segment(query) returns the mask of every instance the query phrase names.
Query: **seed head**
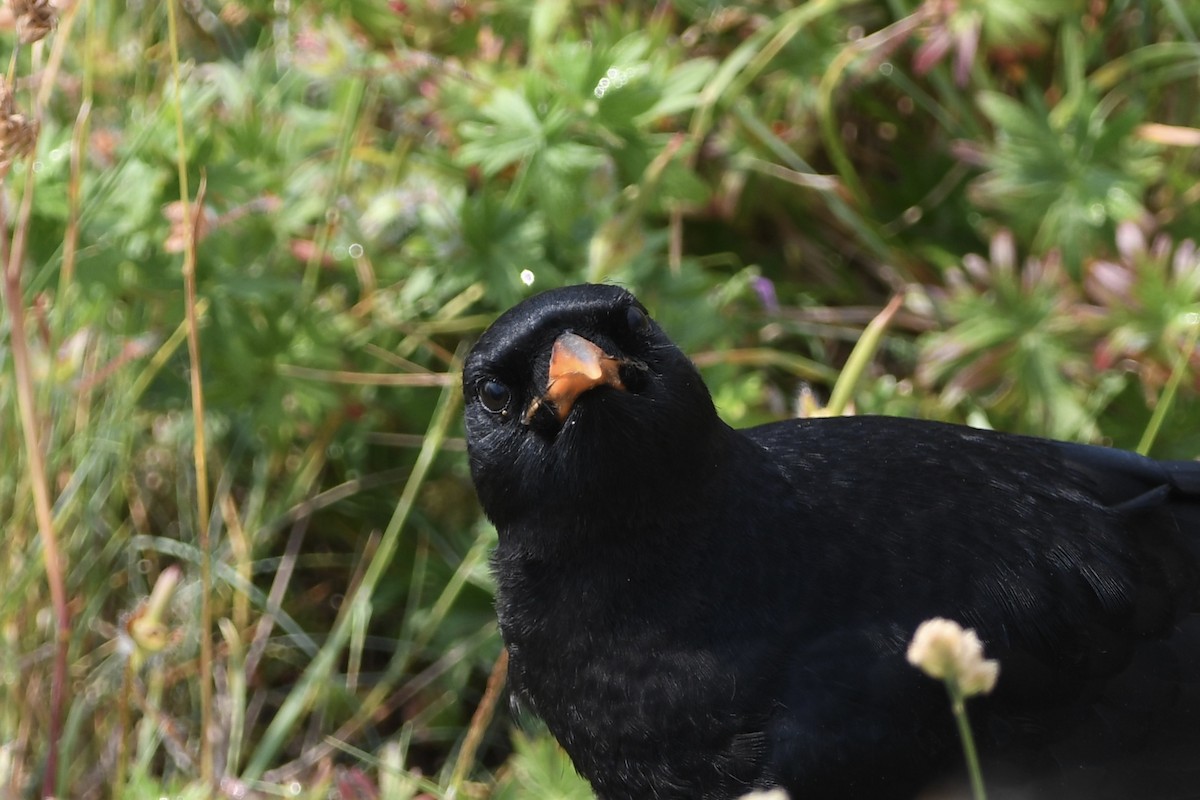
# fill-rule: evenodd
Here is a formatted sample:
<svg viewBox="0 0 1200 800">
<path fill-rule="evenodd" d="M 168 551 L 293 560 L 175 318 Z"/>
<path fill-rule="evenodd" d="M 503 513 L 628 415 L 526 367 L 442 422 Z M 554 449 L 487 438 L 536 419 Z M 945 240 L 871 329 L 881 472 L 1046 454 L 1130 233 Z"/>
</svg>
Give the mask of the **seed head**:
<svg viewBox="0 0 1200 800">
<path fill-rule="evenodd" d="M 38 127 L 36 121 L 17 111 L 11 85 L 0 82 L 0 170 L 6 169 L 16 159 L 32 151 L 37 139 Z"/>
<path fill-rule="evenodd" d="M 57 19 L 58 10 L 50 0 L 11 0 L 11 7 L 15 18 L 16 28 L 21 44 L 30 44 L 44 38 L 52 31 Z"/>
</svg>

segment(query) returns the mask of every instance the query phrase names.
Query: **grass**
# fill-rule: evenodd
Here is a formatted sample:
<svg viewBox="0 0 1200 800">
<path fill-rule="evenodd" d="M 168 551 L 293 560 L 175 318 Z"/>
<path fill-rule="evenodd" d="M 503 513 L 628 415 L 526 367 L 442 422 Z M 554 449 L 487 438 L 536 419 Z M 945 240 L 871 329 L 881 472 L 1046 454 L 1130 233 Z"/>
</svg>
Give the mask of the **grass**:
<svg viewBox="0 0 1200 800">
<path fill-rule="evenodd" d="M 465 348 L 499 311 L 536 289 L 591 278 L 631 285 L 703 369 L 728 420 L 743 425 L 792 414 L 802 387 L 859 412 L 905 414 L 1140 447 L 1165 457 L 1195 457 L 1200 266 L 1190 235 L 1200 227 L 1195 176 L 1197 16 L 1186 4 L 1011 5 L 828 2 L 777 13 L 762 5 L 477 3 L 120 4 L 97 0 L 53 10 L 33 2 L 1 33 L 10 63 L 0 110 L 0 239 L 5 313 L 0 318 L 0 546 L 7 590 L 0 599 L 0 794 L 15 797 L 196 797 L 253 790 L 264 796 L 586 797 L 560 753 L 543 738 L 515 733 L 497 688 L 503 672 L 486 561 L 495 534 L 475 507 L 462 445 L 457 368 Z"/>
</svg>

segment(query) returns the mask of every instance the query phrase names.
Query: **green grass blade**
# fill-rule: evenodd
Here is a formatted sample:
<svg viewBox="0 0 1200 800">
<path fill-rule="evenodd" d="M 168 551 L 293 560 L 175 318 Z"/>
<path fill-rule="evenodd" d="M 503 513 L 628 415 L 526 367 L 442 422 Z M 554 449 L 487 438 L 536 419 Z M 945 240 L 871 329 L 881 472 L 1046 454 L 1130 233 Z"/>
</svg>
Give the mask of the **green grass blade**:
<svg viewBox="0 0 1200 800">
<path fill-rule="evenodd" d="M 323 646 L 278 711 L 251 756 L 242 777 L 247 782 L 258 780 L 289 737 L 302 716 L 308 711 L 320 690 L 322 683 L 328 680 L 339 660 L 352 631 L 355 613 L 347 613 L 341 617 Z M 461 400 L 461 392 L 456 382 L 443 390 L 412 472 L 372 561 L 367 567 L 357 591 L 347 602 L 365 605 L 369 614 L 370 598 L 376 585 L 395 554 L 401 532 L 416 501 L 418 492 L 441 446 Z"/>
</svg>

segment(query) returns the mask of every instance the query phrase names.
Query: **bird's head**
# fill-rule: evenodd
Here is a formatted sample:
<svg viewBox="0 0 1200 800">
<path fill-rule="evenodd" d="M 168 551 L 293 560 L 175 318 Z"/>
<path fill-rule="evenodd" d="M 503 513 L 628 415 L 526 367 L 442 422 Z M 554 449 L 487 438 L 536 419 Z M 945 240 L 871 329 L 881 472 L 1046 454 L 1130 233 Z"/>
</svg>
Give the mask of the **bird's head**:
<svg viewBox="0 0 1200 800">
<path fill-rule="evenodd" d="M 616 285 L 579 285 L 548 291 L 528 299 L 506 312 L 483 334 L 467 358 L 463 377 L 467 439 L 473 478 L 484 510 L 499 527 L 520 520 L 607 516 L 605 510 L 635 515 L 666 481 L 685 480 L 699 469 L 718 419 L 710 396 L 695 367 L 663 332 L 633 295 Z"/>
</svg>

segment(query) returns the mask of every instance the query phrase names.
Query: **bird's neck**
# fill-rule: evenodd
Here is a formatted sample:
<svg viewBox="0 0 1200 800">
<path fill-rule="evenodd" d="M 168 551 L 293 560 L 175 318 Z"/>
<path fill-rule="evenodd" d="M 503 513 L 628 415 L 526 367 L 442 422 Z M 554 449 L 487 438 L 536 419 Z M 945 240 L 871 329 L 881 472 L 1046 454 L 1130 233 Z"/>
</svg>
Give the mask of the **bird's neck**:
<svg viewBox="0 0 1200 800">
<path fill-rule="evenodd" d="M 506 641 L 524 651 L 554 653 L 580 629 L 592 632 L 583 644 L 603 650 L 608 643 L 638 641 L 650 629 L 659 641 L 694 636 L 698 630 L 711 628 L 718 609 L 737 598 L 761 608 L 787 600 L 755 571 L 796 562 L 780 550 L 794 545 L 794 537 L 772 536 L 770 526 L 745 512 L 758 492 L 779 493 L 770 483 L 777 479 L 762 450 L 723 424 L 704 460 L 682 465 L 644 496 L 582 500 L 576 514 L 550 513 L 499 526 L 500 540 L 493 557 L 493 571 L 497 581 L 497 607 Z M 762 558 L 747 561 L 746 553 L 752 551 Z M 750 622 L 737 622 L 744 634 Z"/>
<path fill-rule="evenodd" d="M 525 503 L 507 503 L 500 507 L 501 516 L 492 516 L 499 533 L 501 550 L 520 554 L 524 557 L 566 563 L 577 561 L 585 565 L 599 558 L 625 558 L 641 551 L 647 542 L 655 542 L 657 547 L 695 546 L 688 532 L 700 527 L 690 523 L 704 513 L 696 498 L 708 498 L 725 490 L 733 431 L 717 419 L 710 431 L 696 431 L 683 448 L 678 442 L 672 443 L 670 460 L 652 453 L 634 454 L 618 463 L 600 457 L 580 480 L 573 481 L 570 489 L 543 493 Z"/>
</svg>

